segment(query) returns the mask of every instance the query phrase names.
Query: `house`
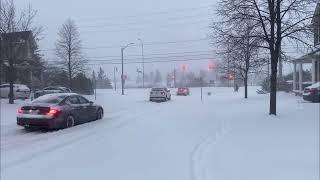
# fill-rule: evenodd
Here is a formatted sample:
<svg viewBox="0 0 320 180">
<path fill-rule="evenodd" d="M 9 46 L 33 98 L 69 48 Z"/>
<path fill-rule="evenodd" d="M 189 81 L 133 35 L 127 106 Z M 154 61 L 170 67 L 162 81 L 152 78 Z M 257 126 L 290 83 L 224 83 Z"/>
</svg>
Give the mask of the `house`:
<svg viewBox="0 0 320 180">
<path fill-rule="evenodd" d="M 311 64 L 312 84 L 313 84 L 320 81 L 320 2 L 318 2 L 316 6 L 316 7 L 312 21 L 312 25 L 314 36 L 314 51 L 301 57 L 297 59 L 292 60 L 293 66 L 294 66 L 293 71 L 294 71 L 293 76 L 293 91 L 298 94 L 301 94 L 303 91 L 302 73 L 303 69 L 303 64 Z M 298 66 L 298 75 L 299 73 L 298 80 L 298 85 L 297 83 L 297 79 L 296 75 L 297 69 L 297 64 Z"/>
</svg>

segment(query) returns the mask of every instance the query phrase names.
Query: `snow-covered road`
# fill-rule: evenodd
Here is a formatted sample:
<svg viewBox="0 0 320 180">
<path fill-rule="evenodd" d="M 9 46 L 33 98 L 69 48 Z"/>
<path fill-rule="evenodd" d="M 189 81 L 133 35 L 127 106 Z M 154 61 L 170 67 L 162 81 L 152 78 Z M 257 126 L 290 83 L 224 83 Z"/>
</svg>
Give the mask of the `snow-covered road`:
<svg viewBox="0 0 320 180">
<path fill-rule="evenodd" d="M 27 132 L 15 125 L 15 112 L 18 105 L 9 105 L 2 101 L 1 106 L 1 180 L 13 180 L 22 178 L 35 180 L 92 179 L 140 180 L 172 180 L 239 179 L 302 179 L 319 179 L 318 169 L 319 165 L 319 104 L 306 103 L 289 94 L 280 93 L 278 106 L 279 116 L 274 118 L 267 115 L 268 107 L 268 95 L 256 95 L 253 87 L 248 101 L 242 98 L 243 93 L 233 93 L 231 88 L 207 88 L 203 92 L 213 91 L 213 96 L 205 96 L 201 103 L 199 89 L 191 89 L 191 96 L 185 97 L 178 97 L 174 96 L 172 101 L 163 103 L 154 103 L 148 102 L 148 90 L 128 90 L 126 95 L 122 96 L 111 90 L 104 90 L 98 91 L 96 102 L 103 105 L 106 112 L 104 119 L 63 130 L 51 132 Z"/>
</svg>

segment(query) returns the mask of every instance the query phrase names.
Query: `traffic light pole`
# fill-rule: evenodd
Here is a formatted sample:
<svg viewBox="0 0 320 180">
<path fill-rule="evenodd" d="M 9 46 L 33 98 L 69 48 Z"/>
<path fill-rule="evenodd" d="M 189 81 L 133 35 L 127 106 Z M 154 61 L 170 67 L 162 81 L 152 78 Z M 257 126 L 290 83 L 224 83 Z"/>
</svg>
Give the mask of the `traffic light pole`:
<svg viewBox="0 0 320 180">
<path fill-rule="evenodd" d="M 123 54 L 124 49 L 122 46 L 121 51 L 121 84 L 122 88 L 121 86 L 122 90 L 122 95 L 124 95 L 124 69 Z"/>
<path fill-rule="evenodd" d="M 117 70 L 115 66 L 114 68 L 114 88 L 115 92 L 117 88 L 116 85 L 116 70 Z"/>
<path fill-rule="evenodd" d="M 124 55 L 124 50 L 131 45 L 135 43 L 128 43 L 130 44 L 125 45 L 127 46 L 121 47 L 121 79 L 122 91 L 122 95 L 124 95 L 124 81 L 125 83 L 124 74 L 124 57 L 123 53 Z"/>
</svg>

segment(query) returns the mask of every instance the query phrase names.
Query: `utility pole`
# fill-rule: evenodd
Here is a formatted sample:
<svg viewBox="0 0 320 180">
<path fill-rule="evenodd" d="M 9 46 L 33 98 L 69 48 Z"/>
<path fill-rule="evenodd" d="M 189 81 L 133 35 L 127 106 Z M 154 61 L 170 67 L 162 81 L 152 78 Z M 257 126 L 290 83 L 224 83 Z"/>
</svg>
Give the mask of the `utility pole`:
<svg viewBox="0 0 320 180">
<path fill-rule="evenodd" d="M 174 69 L 174 88 L 176 88 L 176 69 Z"/>
<path fill-rule="evenodd" d="M 124 85 L 125 81 L 124 76 L 124 50 L 131 45 L 135 44 L 133 43 L 128 43 L 130 44 L 125 45 L 127 46 L 121 47 L 121 79 L 122 91 L 122 95 L 124 95 Z"/>
<path fill-rule="evenodd" d="M 200 77 L 201 89 L 201 103 L 203 100 L 203 79 L 204 78 Z"/>
<path fill-rule="evenodd" d="M 95 95 L 95 99 L 96 101 L 96 96 L 97 92 L 96 94 L 97 89 L 96 82 L 96 78 L 94 79 L 95 83 L 94 81 L 95 91 L 94 89 L 95 93 L 94 91 Z"/>
<path fill-rule="evenodd" d="M 121 81 L 122 95 L 124 95 L 124 69 L 123 54 L 124 48 L 121 48 Z"/>
<path fill-rule="evenodd" d="M 145 78 L 144 63 L 144 47 L 143 42 L 139 37 L 138 39 L 141 43 L 141 49 L 142 53 L 141 51 L 142 55 L 142 73 L 143 87 L 144 88 L 145 87 L 144 83 L 145 85 Z"/>
<path fill-rule="evenodd" d="M 116 92 L 116 75 L 117 67 L 114 67 L 114 89 Z"/>
</svg>

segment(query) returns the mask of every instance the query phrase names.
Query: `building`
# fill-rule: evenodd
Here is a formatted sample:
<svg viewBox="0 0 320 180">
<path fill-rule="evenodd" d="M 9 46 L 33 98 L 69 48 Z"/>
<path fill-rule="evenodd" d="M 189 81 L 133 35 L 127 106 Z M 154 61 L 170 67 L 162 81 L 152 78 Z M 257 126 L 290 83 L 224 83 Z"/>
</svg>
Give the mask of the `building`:
<svg viewBox="0 0 320 180">
<path fill-rule="evenodd" d="M 293 71 L 294 71 L 293 76 L 293 91 L 299 94 L 301 94 L 303 91 L 302 73 L 304 64 L 311 64 L 312 84 L 313 84 L 320 81 L 320 2 L 318 2 L 316 7 L 312 21 L 312 25 L 314 36 L 314 51 L 301 57 L 297 59 L 292 60 L 293 66 L 294 66 Z M 297 69 L 297 65 L 298 67 L 298 72 L 299 76 L 298 77 L 298 81 L 296 75 Z"/>
</svg>

